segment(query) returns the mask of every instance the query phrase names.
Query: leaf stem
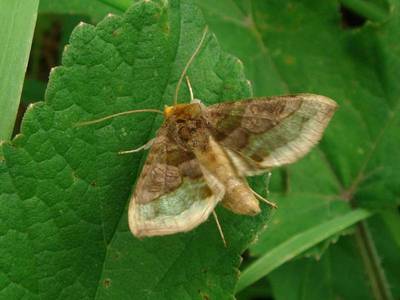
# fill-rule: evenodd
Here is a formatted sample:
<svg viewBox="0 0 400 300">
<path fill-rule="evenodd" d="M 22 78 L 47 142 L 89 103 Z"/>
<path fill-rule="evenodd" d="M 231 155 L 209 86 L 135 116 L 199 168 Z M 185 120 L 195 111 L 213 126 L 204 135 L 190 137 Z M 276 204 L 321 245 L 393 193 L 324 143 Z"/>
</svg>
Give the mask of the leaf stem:
<svg viewBox="0 0 400 300">
<path fill-rule="evenodd" d="M 380 300 L 390 300 L 394 299 L 390 289 L 384 272 L 380 264 L 380 260 L 374 243 L 371 236 L 370 232 L 366 221 L 358 223 L 355 236 L 358 245 L 368 278 L 369 278 L 370 282 L 371 289 L 375 299 Z"/>
<path fill-rule="evenodd" d="M 377 5 L 376 5 L 371 2 L 370 2 L 363 0 L 341 0 L 341 3 L 356 13 L 364 17 L 369 20 L 377 22 L 382 22 L 386 20 L 388 16 L 388 12 L 383 9 Z"/>
</svg>

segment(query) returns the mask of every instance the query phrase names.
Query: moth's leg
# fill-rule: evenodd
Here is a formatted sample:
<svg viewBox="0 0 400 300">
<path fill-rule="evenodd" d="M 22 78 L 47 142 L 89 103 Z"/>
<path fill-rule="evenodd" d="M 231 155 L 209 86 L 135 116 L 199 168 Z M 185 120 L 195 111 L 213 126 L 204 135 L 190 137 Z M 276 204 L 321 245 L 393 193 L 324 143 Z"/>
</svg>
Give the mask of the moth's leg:
<svg viewBox="0 0 400 300">
<path fill-rule="evenodd" d="M 256 198 L 264 202 L 269 205 L 273 208 L 277 208 L 277 205 L 273 202 L 272 202 L 267 199 L 266 199 L 253 190 L 251 188 L 252 193 L 256 196 Z"/>
<path fill-rule="evenodd" d="M 227 247 L 227 244 L 225 239 L 224 236 L 221 225 L 220 224 L 216 213 L 214 209 L 213 214 L 214 218 L 216 222 L 220 235 L 223 241 L 225 247 Z"/>
<path fill-rule="evenodd" d="M 266 188 L 266 197 L 269 198 L 270 190 L 269 192 L 270 179 L 271 181 L 272 172 L 268 172 L 265 180 Z"/>
<path fill-rule="evenodd" d="M 188 76 L 184 77 L 186 78 L 186 80 L 190 94 L 191 101 L 189 102 L 192 103 L 193 103 L 195 99 L 194 98 L 193 90 Z"/>
<path fill-rule="evenodd" d="M 123 151 L 119 151 L 118 154 L 128 154 L 138 152 L 142 150 L 146 150 L 150 148 L 153 145 L 155 138 L 154 138 L 150 140 L 145 144 L 135 149 Z"/>
</svg>

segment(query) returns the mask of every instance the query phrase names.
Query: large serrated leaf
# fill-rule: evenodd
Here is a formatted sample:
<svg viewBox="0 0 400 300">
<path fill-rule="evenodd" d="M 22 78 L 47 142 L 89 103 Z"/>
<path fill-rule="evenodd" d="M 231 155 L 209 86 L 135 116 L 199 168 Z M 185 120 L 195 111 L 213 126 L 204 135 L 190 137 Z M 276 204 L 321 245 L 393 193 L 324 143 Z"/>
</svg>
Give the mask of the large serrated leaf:
<svg viewBox="0 0 400 300">
<path fill-rule="evenodd" d="M 256 217 L 235 216 L 222 209 L 217 210 L 229 247 L 224 248 L 214 221 L 210 220 L 192 232 L 170 236 L 137 240 L 128 230 L 125 209 L 129 195 L 145 156 L 141 154 L 126 156 L 118 155 L 118 151 L 142 145 L 153 136 L 162 119 L 152 113 L 118 118 L 89 127 L 75 127 L 76 123 L 131 109 L 146 108 L 162 109 L 165 104 L 171 104 L 176 84 L 186 62 L 196 47 L 205 26 L 202 15 L 191 1 L 171 1 L 142 1 L 135 4 L 122 16 L 109 16 L 96 26 L 81 23 L 74 31 L 64 53 L 62 65 L 52 71 L 44 102 L 30 107 L 23 121 L 21 134 L 9 143 L 2 144 L 0 170 L 0 275 L 0 297 L 10 299 L 22 298 L 31 299 L 231 299 L 238 274 L 239 256 L 265 222 L 266 210 Z M 250 96 L 250 89 L 239 60 L 223 52 L 211 34 L 188 72 L 196 97 L 208 104 Z M 189 100 L 187 88 L 183 87 L 179 98 L 181 102 Z M 262 189 L 262 180 L 254 184 Z"/>
</svg>

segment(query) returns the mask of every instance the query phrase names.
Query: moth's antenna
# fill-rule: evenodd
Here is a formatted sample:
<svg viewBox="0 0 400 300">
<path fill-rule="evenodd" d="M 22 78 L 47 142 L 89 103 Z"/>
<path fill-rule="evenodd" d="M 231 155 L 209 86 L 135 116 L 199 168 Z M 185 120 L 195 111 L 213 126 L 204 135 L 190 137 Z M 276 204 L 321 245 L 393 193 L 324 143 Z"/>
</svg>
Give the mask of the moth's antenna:
<svg viewBox="0 0 400 300">
<path fill-rule="evenodd" d="M 181 85 L 184 77 L 185 76 L 187 71 L 194 59 L 198 53 L 202 46 L 208 31 L 208 26 L 206 26 L 203 32 L 203 34 L 199 43 L 197 47 L 190 58 L 189 59 L 185 66 L 179 79 L 176 87 L 173 105 L 176 105 L 179 91 Z"/>
<path fill-rule="evenodd" d="M 194 98 L 194 96 L 191 84 L 188 76 L 184 77 L 186 78 L 186 80 L 190 94 L 191 99 L 191 103 L 193 102 Z"/>
<path fill-rule="evenodd" d="M 140 109 L 138 110 L 132 110 L 118 113 L 107 116 L 102 118 L 89 121 L 80 122 L 75 125 L 77 127 L 85 126 L 87 125 L 91 125 L 97 123 L 120 116 L 137 113 L 144 112 L 150 112 L 162 114 L 164 113 L 160 110 L 154 109 Z"/>
<path fill-rule="evenodd" d="M 220 235 L 223 241 L 225 247 L 227 248 L 227 244 L 225 239 L 224 236 L 221 225 L 220 225 L 217 215 L 215 211 L 213 211 L 213 215 L 217 225 Z"/>
</svg>

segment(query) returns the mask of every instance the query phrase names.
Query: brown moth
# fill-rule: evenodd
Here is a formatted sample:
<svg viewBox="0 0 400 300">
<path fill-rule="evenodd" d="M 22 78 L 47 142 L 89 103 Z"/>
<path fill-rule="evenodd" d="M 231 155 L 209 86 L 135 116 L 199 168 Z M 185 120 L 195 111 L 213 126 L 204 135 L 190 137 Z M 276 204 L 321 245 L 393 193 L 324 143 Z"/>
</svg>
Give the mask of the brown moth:
<svg viewBox="0 0 400 300">
<path fill-rule="evenodd" d="M 266 172 L 277 167 L 295 162 L 307 153 L 319 141 L 337 106 L 333 100 L 323 96 L 307 94 L 258 98 L 217 104 L 206 107 L 200 100 L 194 99 L 189 104 L 176 104 L 179 86 L 191 62 L 199 50 L 207 33 L 205 29 L 202 39 L 181 75 L 176 91 L 174 105 L 165 107 L 163 114 L 165 119 L 155 138 L 145 145 L 135 150 L 120 152 L 130 153 L 150 147 L 150 151 L 130 200 L 128 216 L 130 230 L 137 237 L 164 235 L 188 231 L 206 221 L 218 203 L 237 214 L 254 215 L 260 212 L 258 199 L 263 199 L 249 187 L 245 177 Z M 94 123 L 116 115 L 86 123 Z M 140 111 L 122 112 L 118 115 L 132 113 Z M 143 111 L 160 111 L 154 110 L 139 110 Z M 189 89 L 192 94 L 189 81 Z"/>
<path fill-rule="evenodd" d="M 213 105 L 206 107 L 199 101 L 188 104 L 182 104 L 166 107 L 164 111 L 165 120 L 156 136 L 130 202 L 129 209 L 129 227 L 133 234 L 138 237 L 171 234 L 190 230 L 206 220 L 219 202 L 228 209 L 237 214 L 254 215 L 260 212 L 257 196 L 247 184 L 245 177 L 259 174 L 270 170 L 275 167 L 293 163 L 308 152 L 319 140 L 336 108 L 335 102 L 323 96 L 308 94 L 253 99 Z"/>
</svg>

